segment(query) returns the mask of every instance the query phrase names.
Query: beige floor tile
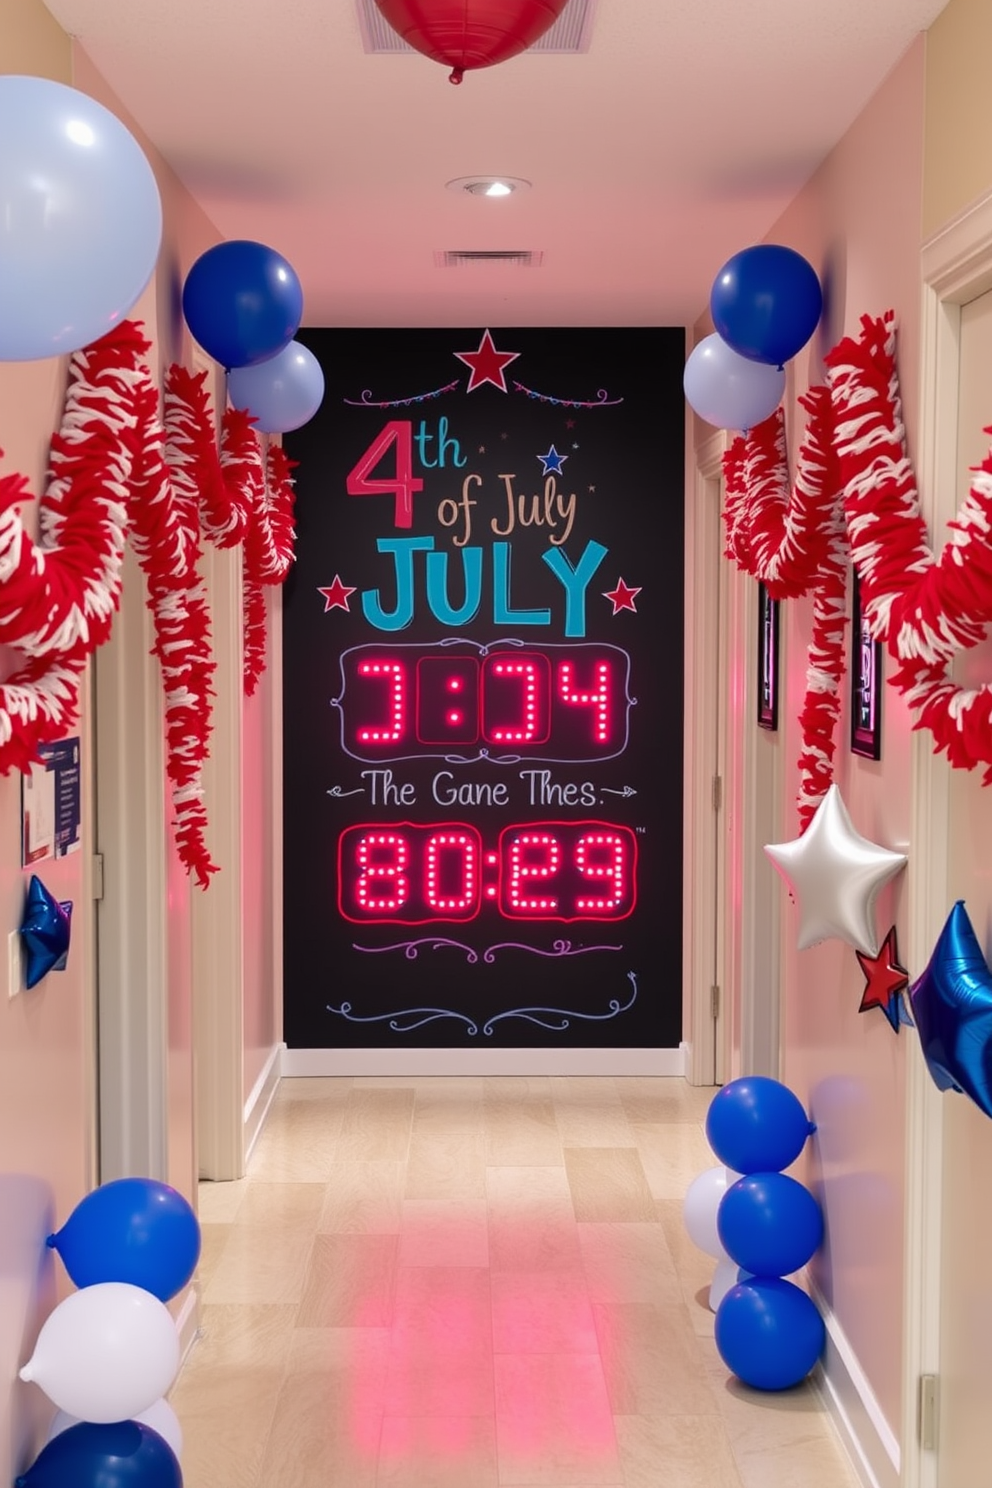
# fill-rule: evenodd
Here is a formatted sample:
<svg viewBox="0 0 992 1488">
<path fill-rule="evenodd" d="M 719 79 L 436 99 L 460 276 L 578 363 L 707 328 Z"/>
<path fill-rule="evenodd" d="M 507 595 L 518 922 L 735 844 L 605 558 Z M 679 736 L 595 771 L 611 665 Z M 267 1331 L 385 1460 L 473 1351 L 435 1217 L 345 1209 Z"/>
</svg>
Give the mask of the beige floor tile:
<svg viewBox="0 0 992 1488">
<path fill-rule="evenodd" d="M 351 1076 L 337 1076 L 333 1077 L 284 1077 L 279 1084 L 276 1100 L 280 1103 L 291 1103 L 297 1101 L 343 1101 L 354 1082 Z"/>
<path fill-rule="evenodd" d="M 696 1247 L 686 1232 L 682 1214 L 682 1200 L 658 1200 L 657 1210 L 676 1270 L 685 1303 L 689 1306 L 697 1332 L 711 1335 L 713 1330 L 713 1316 L 706 1306 L 710 1287 L 716 1267 L 716 1261 Z"/>
<path fill-rule="evenodd" d="M 200 1228 L 200 1251 L 197 1267 L 197 1276 L 201 1291 L 205 1289 L 213 1275 L 230 1235 L 232 1227 L 229 1223 L 205 1223 L 201 1221 Z"/>
<path fill-rule="evenodd" d="M 804 1488 L 859 1488 L 860 1480 L 840 1443 L 832 1434 L 828 1436 L 821 1431 L 805 1442 L 748 1449 L 732 1438 L 733 1451 L 744 1488 L 792 1488 L 801 1483 Z"/>
<path fill-rule="evenodd" d="M 422 1081 L 416 1089 L 413 1122 L 413 1135 L 441 1133 L 461 1133 L 478 1136 L 483 1132 L 483 1082 L 481 1078 L 465 1078 L 453 1077 L 446 1081 Z"/>
<path fill-rule="evenodd" d="M 336 1146 L 342 1118 L 342 1103 L 300 1102 L 282 1104 L 272 1112 L 248 1162 L 248 1178 L 253 1181 L 325 1183 L 329 1180 L 336 1155 Z"/>
<path fill-rule="evenodd" d="M 489 1270 L 483 1267 L 400 1267 L 397 1274 L 390 1347 L 406 1354 L 418 1349 L 425 1360 L 437 1355 L 465 1359 L 492 1355 L 492 1303 Z"/>
<path fill-rule="evenodd" d="M 406 1163 L 394 1160 L 362 1162 L 340 1160 L 334 1163 L 332 1179 L 323 1190 L 323 1202 L 317 1225 L 319 1232 L 360 1233 L 398 1233 L 401 1227 L 403 1191 L 406 1173 Z"/>
<path fill-rule="evenodd" d="M 598 1348 L 595 1322 L 582 1270 L 565 1271 L 494 1272 L 491 1279 L 492 1293 L 493 1346 L 496 1354 L 555 1353 L 592 1353 Z"/>
<path fill-rule="evenodd" d="M 701 1126 L 691 1123 L 659 1125 L 631 1122 L 630 1127 L 651 1192 L 656 1199 L 682 1201 L 690 1185 L 699 1174 L 717 1165 L 717 1160 L 710 1147 Z"/>
<path fill-rule="evenodd" d="M 200 1181 L 197 1190 L 197 1213 L 201 1224 L 228 1224 L 236 1217 L 237 1210 L 248 1188 L 248 1180 L 244 1178 L 227 1182 Z"/>
<path fill-rule="evenodd" d="M 557 1105 L 561 1100 L 568 1104 L 577 1101 L 597 1106 L 610 1105 L 619 1105 L 620 1099 L 617 1080 L 612 1077 L 588 1076 L 550 1076 L 551 1094 Z"/>
<path fill-rule="evenodd" d="M 657 1221 L 658 1215 L 637 1151 L 632 1148 L 594 1147 L 564 1148 L 564 1158 L 576 1219 L 580 1222 L 624 1222 Z"/>
<path fill-rule="evenodd" d="M 203 1292 L 204 1303 L 279 1304 L 299 1301 L 303 1290 L 304 1276 L 312 1241 L 310 1234 L 296 1234 L 290 1226 L 255 1227 L 234 1225 L 223 1252 L 223 1264 L 216 1267 Z"/>
<path fill-rule="evenodd" d="M 571 1206 L 571 1195 L 562 1156 L 559 1152 L 559 1162 L 548 1166 L 534 1165 L 518 1166 L 489 1164 L 486 1171 L 487 1193 L 491 1212 L 508 1212 L 517 1213 L 542 1206 L 546 1202 L 566 1201 Z"/>
<path fill-rule="evenodd" d="M 663 1482 L 682 1488 L 744 1488 L 731 1449 L 725 1426 L 719 1415 L 645 1418 L 634 1416 L 617 1416 L 616 1425 L 625 1488 L 659 1488 Z M 811 1488 L 810 1480 L 800 1474 L 793 1481 L 789 1488 Z"/>
<path fill-rule="evenodd" d="M 256 1368 L 263 1364 L 266 1369 L 283 1369 L 289 1357 L 297 1308 L 295 1303 L 247 1305 L 246 1304 L 205 1304 L 201 1309 L 198 1338 L 183 1368 L 183 1379 L 189 1373 L 210 1370 L 225 1372 Z"/>
<path fill-rule="evenodd" d="M 313 1241 L 296 1324 L 302 1328 L 382 1328 L 391 1324 L 398 1240 L 392 1235 L 356 1234 L 318 1234 Z"/>
<path fill-rule="evenodd" d="M 718 1406 L 702 1348 L 683 1305 L 662 1308 L 643 1303 L 596 1304 L 594 1312 L 600 1350 L 612 1408 L 615 1414 L 647 1417 L 707 1415 L 717 1414 Z"/>
<path fill-rule="evenodd" d="M 693 1087 L 678 1077 L 618 1077 L 615 1081 L 619 1096 L 630 1121 L 670 1124 L 685 1122 L 703 1123 L 711 1101 L 716 1091 L 714 1087 Z"/>
<path fill-rule="evenodd" d="M 497 1166 L 554 1166 L 562 1161 L 562 1149 L 552 1101 L 548 1098 L 532 1097 L 517 1099 L 499 1099 L 493 1096 L 484 1102 L 484 1126 L 487 1163 Z"/>
<path fill-rule="evenodd" d="M 550 1076 L 515 1077 L 493 1076 L 483 1078 L 483 1098 L 486 1103 L 515 1102 L 535 1099 L 550 1100 L 552 1089 Z"/>
<path fill-rule="evenodd" d="M 582 1257 L 578 1231 L 570 1199 L 565 1197 L 525 1206 L 490 1208 L 489 1227 L 489 1255 L 492 1271 L 582 1271 Z"/>
<path fill-rule="evenodd" d="M 277 1182 L 258 1179 L 251 1182 L 237 1213 L 235 1224 L 262 1227 L 289 1226 L 301 1233 L 315 1231 L 325 1196 L 325 1184 L 309 1182 Z"/>
<path fill-rule="evenodd" d="M 583 1223 L 575 1226 L 591 1301 L 607 1303 L 644 1302 L 659 1305 L 676 1305 L 684 1300 L 675 1266 L 661 1224 L 641 1222 L 637 1223 Z"/>
<path fill-rule="evenodd" d="M 260 1475 L 264 1449 L 276 1412 L 282 1378 L 280 1370 L 246 1366 L 236 1369 L 183 1373 L 169 1397 L 183 1430 L 183 1488 L 254 1488 L 271 1487 Z"/>
<path fill-rule="evenodd" d="M 585 1485 L 623 1482 L 623 1476 L 599 1353 L 497 1354 L 495 1359 L 497 1440 L 500 1485 Z"/>
<path fill-rule="evenodd" d="M 395 1335 L 390 1350 L 386 1386 L 386 1396 L 390 1415 L 421 1416 L 427 1415 L 458 1416 L 468 1415 L 495 1417 L 493 1359 L 491 1348 L 461 1349 L 450 1352 L 425 1350 L 419 1336 Z"/>
<path fill-rule="evenodd" d="M 557 1123 L 563 1147 L 596 1146 L 622 1147 L 635 1145 L 634 1137 L 625 1112 L 619 1101 L 594 1103 L 576 1096 L 570 1099 L 556 1098 L 554 1105 Z"/>
<path fill-rule="evenodd" d="M 341 1159 L 354 1161 L 393 1160 L 405 1161 L 408 1151 L 414 1104 L 414 1090 L 408 1086 L 393 1087 L 379 1084 L 373 1087 L 355 1085 L 344 1104 L 336 1155 Z"/>
<path fill-rule="evenodd" d="M 410 1142 L 404 1197 L 408 1199 L 486 1199 L 486 1171 L 483 1134 L 429 1132 L 425 1134 L 415 1129 Z"/>
<path fill-rule="evenodd" d="M 399 1249 L 400 1263 L 406 1266 L 486 1266 L 488 1262 L 488 1230 L 486 1205 L 483 1199 L 466 1201 L 410 1199 L 403 1202 Z"/>
<path fill-rule="evenodd" d="M 391 1334 L 388 1328 L 361 1327 L 349 1328 L 294 1326 L 291 1333 L 286 1365 L 288 1374 L 313 1373 L 334 1376 L 340 1396 L 350 1398 L 355 1395 L 364 1405 L 376 1400 L 381 1408 L 385 1405 L 385 1382 Z"/>
<path fill-rule="evenodd" d="M 343 1396 L 333 1375 L 319 1371 L 298 1371 L 285 1376 L 278 1398 L 276 1416 L 266 1444 L 258 1488 L 327 1488 L 338 1483 L 353 1488 L 374 1488 L 382 1421 L 381 1395 L 377 1390 L 366 1400 L 355 1394 Z"/>
<path fill-rule="evenodd" d="M 494 1420 L 492 1416 L 428 1414 L 424 1416 L 392 1414 L 383 1419 L 376 1488 L 470 1488 L 497 1488 L 498 1482 Z"/>
</svg>

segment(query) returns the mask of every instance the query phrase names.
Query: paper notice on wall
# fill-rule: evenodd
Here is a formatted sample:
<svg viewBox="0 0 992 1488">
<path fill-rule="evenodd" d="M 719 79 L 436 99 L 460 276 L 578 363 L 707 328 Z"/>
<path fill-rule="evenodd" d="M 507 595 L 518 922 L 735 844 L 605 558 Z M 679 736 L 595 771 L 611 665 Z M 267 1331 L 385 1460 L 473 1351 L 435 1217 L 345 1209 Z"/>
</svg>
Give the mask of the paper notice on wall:
<svg viewBox="0 0 992 1488">
<path fill-rule="evenodd" d="M 62 857 L 80 848 L 80 740 L 77 736 L 39 746 L 40 758 L 22 778 L 22 865 L 26 866 L 51 858 Z"/>
</svg>

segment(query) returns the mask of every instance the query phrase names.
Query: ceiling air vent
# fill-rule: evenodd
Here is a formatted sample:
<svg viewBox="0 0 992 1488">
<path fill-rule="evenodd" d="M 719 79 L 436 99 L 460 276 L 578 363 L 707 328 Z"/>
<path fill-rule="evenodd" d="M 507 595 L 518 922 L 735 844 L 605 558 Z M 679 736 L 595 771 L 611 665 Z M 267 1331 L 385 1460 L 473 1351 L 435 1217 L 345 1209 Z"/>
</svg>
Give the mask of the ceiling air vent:
<svg viewBox="0 0 992 1488">
<path fill-rule="evenodd" d="M 544 35 L 530 48 L 529 52 L 561 54 L 577 54 L 589 51 L 594 11 L 597 0 L 569 0 L 560 16 Z M 413 49 L 389 26 L 373 0 L 357 0 L 358 15 L 364 50 L 369 54 L 414 53 Z"/>
<path fill-rule="evenodd" d="M 435 265 L 440 268 L 455 268 L 480 264 L 501 264 L 519 267 L 540 267 L 543 261 L 543 252 L 528 250 L 445 250 L 434 253 Z"/>
</svg>

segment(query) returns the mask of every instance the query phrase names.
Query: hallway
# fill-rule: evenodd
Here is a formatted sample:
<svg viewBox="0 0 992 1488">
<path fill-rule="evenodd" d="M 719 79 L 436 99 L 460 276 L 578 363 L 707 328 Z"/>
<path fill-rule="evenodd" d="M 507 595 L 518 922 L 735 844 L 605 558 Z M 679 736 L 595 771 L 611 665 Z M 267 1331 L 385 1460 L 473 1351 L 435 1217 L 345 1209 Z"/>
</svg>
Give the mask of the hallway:
<svg viewBox="0 0 992 1488">
<path fill-rule="evenodd" d="M 284 1079 L 243 1181 L 200 1185 L 202 1333 L 170 1397 L 183 1427 L 185 1488 L 577 1488 L 854 1488 L 857 1481 L 831 1425 L 808 1386 L 767 1397 L 731 1381 L 712 1344 L 713 1318 L 704 1303 L 714 1263 L 691 1246 L 681 1224 L 681 1199 L 691 1178 L 714 1162 L 701 1127 L 712 1091 L 667 1078 L 396 1078 Z"/>
</svg>

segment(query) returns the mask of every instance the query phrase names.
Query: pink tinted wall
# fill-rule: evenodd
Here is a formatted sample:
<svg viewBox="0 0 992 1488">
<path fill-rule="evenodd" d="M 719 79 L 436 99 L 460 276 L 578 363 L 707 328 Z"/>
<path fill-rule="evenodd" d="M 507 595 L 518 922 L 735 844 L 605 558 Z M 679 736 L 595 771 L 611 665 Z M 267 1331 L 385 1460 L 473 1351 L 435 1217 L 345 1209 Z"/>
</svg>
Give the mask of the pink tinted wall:
<svg viewBox="0 0 992 1488">
<path fill-rule="evenodd" d="M 274 830 L 281 788 L 273 754 L 272 726 L 281 705 L 278 684 L 279 671 L 272 625 L 278 597 L 272 588 L 267 593 L 268 651 L 266 668 L 254 697 L 245 700 L 242 722 L 242 892 L 244 931 L 243 1015 L 244 1059 L 243 1083 L 246 1101 L 251 1094 L 281 1034 L 281 958 L 277 959 L 276 919 L 281 917 L 281 905 L 278 901 L 278 856 L 282 848 Z"/>
<path fill-rule="evenodd" d="M 819 1128 L 798 1173 L 815 1189 L 824 1206 L 828 1240 L 810 1270 L 840 1330 L 846 1337 L 894 1434 L 901 1430 L 905 1113 L 906 1036 L 896 1037 L 880 1013 L 858 1014 L 864 981 L 853 950 L 837 939 L 797 952 L 797 913 L 783 889 L 781 962 L 782 1076 L 806 1104 Z M 823 378 L 822 354 L 844 334 L 857 334 L 861 315 L 897 311 L 905 414 L 911 447 L 916 423 L 919 344 L 919 263 L 925 44 L 922 38 L 913 45 L 793 204 L 768 233 L 766 240 L 794 247 L 812 262 L 824 280 L 827 301 L 821 330 L 792 367 L 791 388 L 796 395 Z M 909 716 L 891 688 L 884 689 L 882 761 L 875 763 L 850 754 L 847 692 L 839 733 L 835 776 L 858 832 L 893 849 L 908 851 L 911 781 Z M 806 686 L 806 651 L 811 632 L 812 601 L 785 603 L 781 617 L 784 660 L 778 741 L 783 785 L 779 807 L 782 841 L 797 837 L 798 723 Z M 881 936 L 894 921 L 905 943 L 904 874 L 878 900 L 877 918 Z M 803 412 L 793 403 L 786 410 L 793 461 L 802 432 Z"/>
</svg>

